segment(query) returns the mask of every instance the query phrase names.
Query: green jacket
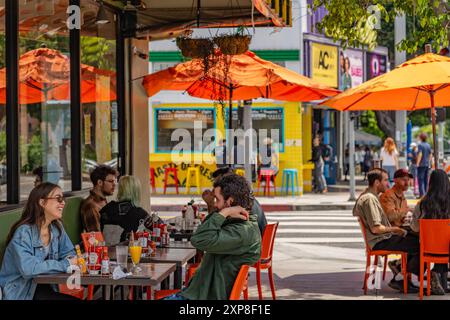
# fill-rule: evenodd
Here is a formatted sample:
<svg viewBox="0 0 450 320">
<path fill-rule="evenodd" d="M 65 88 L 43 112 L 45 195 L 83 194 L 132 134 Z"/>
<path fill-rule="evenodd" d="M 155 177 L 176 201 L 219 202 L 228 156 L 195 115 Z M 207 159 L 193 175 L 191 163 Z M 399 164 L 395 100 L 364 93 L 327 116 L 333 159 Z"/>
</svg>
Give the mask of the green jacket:
<svg viewBox="0 0 450 320">
<path fill-rule="evenodd" d="M 186 288 L 181 293 L 182 296 L 190 300 L 227 300 L 231 292 L 233 285 L 241 266 L 245 264 L 252 265 L 258 261 L 260 257 L 261 243 L 261 237 L 257 222 L 257 218 L 254 214 L 250 214 L 249 220 L 245 221 L 236 219 L 226 219 L 216 211 L 208 216 L 202 224 L 192 236 L 191 241 L 192 245 L 200 250 L 205 251 L 201 264 Z"/>
</svg>

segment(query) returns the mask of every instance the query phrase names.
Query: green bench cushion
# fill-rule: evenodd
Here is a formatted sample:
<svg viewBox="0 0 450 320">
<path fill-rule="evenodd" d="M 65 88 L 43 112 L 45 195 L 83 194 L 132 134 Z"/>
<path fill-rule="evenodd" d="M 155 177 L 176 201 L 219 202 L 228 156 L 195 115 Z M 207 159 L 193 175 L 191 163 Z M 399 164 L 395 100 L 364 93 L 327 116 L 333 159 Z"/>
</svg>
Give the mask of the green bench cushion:
<svg viewBox="0 0 450 320">
<path fill-rule="evenodd" d="M 81 231 L 80 208 L 83 198 L 79 197 L 72 197 L 66 199 L 66 205 L 63 212 L 63 218 L 62 218 L 64 227 L 71 240 L 75 244 L 80 243 L 81 239 Z M 20 208 L 2 213 L 0 213 L 0 263 L 1 263 L 6 245 L 6 239 L 13 224 L 20 219 L 23 209 L 24 208 Z"/>
</svg>

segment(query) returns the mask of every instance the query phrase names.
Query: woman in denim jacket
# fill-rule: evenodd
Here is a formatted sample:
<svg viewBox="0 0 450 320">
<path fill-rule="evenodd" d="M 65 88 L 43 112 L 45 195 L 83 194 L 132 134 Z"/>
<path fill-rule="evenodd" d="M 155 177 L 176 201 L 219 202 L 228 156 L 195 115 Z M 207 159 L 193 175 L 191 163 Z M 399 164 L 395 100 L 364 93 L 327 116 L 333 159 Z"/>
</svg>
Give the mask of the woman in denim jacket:
<svg viewBox="0 0 450 320">
<path fill-rule="evenodd" d="M 59 273 L 66 272 L 70 265 L 76 265 L 77 260 L 75 256 L 74 247 L 60 221 L 65 204 L 65 200 L 59 186 L 51 183 L 43 183 L 32 190 L 21 218 L 11 229 L 7 239 L 7 246 L 0 271 L 0 286 L 3 291 L 3 299 L 8 300 L 39 300 L 72 299 L 72 297 L 57 292 L 57 287 L 48 285 L 37 285 L 32 278 L 40 274 Z"/>
</svg>

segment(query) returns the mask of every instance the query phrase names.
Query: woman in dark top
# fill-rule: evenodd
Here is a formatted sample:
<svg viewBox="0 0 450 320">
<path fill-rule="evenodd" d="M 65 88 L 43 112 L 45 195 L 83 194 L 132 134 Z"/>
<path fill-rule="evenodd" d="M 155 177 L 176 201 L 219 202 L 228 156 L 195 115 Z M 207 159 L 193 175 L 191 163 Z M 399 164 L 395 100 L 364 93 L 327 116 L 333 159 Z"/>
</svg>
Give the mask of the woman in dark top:
<svg viewBox="0 0 450 320">
<path fill-rule="evenodd" d="M 150 217 L 147 211 L 140 207 L 141 191 L 141 185 L 138 179 L 132 176 L 124 176 L 119 180 L 118 201 L 111 201 L 100 210 L 101 218 L 101 228 L 103 232 L 105 225 L 113 225 L 120 226 L 123 230 L 120 239 L 121 242 L 126 240 L 131 231 L 136 232 L 139 226 L 141 220 L 146 220 Z M 107 236 L 105 233 L 105 239 Z"/>
<path fill-rule="evenodd" d="M 445 171 L 440 169 L 437 169 L 431 173 L 428 192 L 424 196 L 420 202 L 416 205 L 411 225 L 411 229 L 415 232 L 420 232 L 419 219 L 450 219 L 450 184 L 449 179 Z M 439 290 L 443 295 L 446 290 L 448 293 L 448 285 L 447 281 L 448 273 L 448 264 L 435 264 L 432 271 L 432 281 L 437 281 L 439 277 L 442 289 L 443 290 Z"/>
</svg>

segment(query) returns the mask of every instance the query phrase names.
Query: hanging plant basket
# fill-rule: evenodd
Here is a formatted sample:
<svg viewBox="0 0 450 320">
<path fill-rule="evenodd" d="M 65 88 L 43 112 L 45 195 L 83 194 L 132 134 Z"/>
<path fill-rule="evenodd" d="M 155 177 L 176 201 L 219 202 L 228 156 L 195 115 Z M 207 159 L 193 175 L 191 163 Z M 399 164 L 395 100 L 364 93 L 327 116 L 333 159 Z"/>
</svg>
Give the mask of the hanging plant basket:
<svg viewBox="0 0 450 320">
<path fill-rule="evenodd" d="M 210 39 L 198 38 L 200 39 L 195 39 L 183 37 L 179 37 L 176 39 L 176 43 L 181 52 L 184 57 L 193 58 L 204 58 L 208 56 L 213 52 L 214 48 L 214 43 Z"/>
<path fill-rule="evenodd" d="M 227 35 L 221 36 L 214 38 L 214 42 L 220 49 L 223 54 L 230 55 L 244 54 L 249 49 L 249 45 L 251 41 L 251 36 L 245 35 L 236 34 L 234 35 Z"/>
</svg>

